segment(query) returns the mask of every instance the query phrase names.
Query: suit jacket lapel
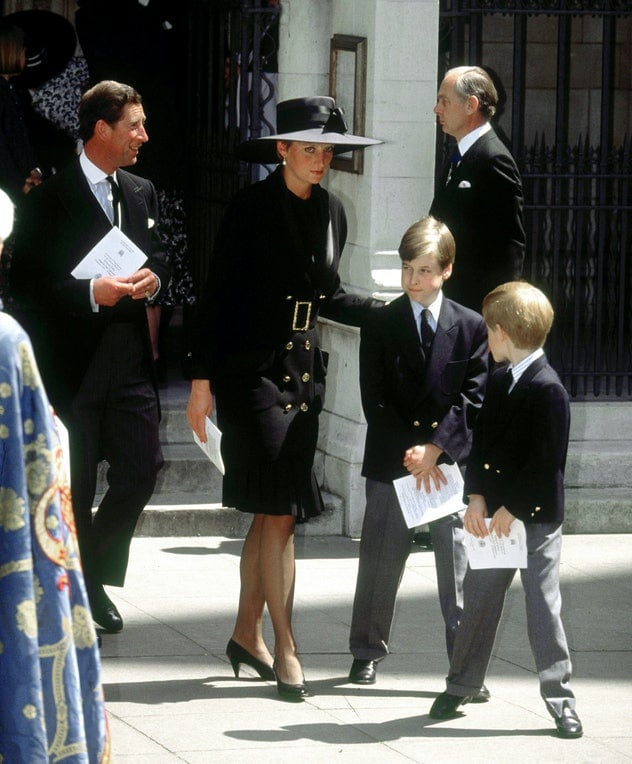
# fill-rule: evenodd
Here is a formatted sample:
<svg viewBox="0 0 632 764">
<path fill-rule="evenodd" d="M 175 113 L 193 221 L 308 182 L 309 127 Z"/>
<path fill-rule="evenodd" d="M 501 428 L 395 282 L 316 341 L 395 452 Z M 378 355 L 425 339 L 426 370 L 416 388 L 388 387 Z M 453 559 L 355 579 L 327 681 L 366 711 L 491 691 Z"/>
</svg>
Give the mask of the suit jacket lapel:
<svg viewBox="0 0 632 764">
<path fill-rule="evenodd" d="M 547 362 L 546 356 L 542 356 L 537 359 L 525 370 L 509 395 L 504 395 L 499 397 L 498 404 L 495 409 L 495 414 L 493 419 L 494 425 L 490 439 L 493 443 L 498 437 L 504 437 L 503 433 L 507 428 L 512 426 L 512 421 L 517 415 L 521 409 L 529 387 L 535 376 L 546 366 Z"/>
<path fill-rule="evenodd" d="M 416 375 L 423 373 L 424 364 L 419 334 L 417 328 L 413 311 L 408 296 L 403 294 L 391 303 L 392 310 L 391 315 L 391 334 L 394 345 L 407 360 L 408 364 Z"/>
<path fill-rule="evenodd" d="M 121 190 L 123 214 L 121 228 L 133 239 L 141 234 L 147 226 L 147 213 L 143 197 L 140 186 L 135 181 L 133 175 L 123 172 L 118 172 L 117 177 Z"/>
<path fill-rule="evenodd" d="M 470 180 L 470 165 L 474 163 L 478 158 L 479 154 L 483 153 L 486 154 L 488 150 L 488 144 L 496 137 L 493 128 L 478 138 L 472 146 L 466 151 L 459 164 L 453 171 L 447 185 L 452 186 L 459 183 L 462 180 Z"/>
</svg>

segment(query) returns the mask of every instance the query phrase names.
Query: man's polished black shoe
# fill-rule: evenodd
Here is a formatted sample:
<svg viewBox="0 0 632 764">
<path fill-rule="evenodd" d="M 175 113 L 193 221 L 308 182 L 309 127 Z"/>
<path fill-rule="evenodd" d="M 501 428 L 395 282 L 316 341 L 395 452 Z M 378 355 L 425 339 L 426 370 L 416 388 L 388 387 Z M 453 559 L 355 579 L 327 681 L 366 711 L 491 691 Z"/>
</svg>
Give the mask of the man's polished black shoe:
<svg viewBox="0 0 632 764">
<path fill-rule="evenodd" d="M 376 682 L 377 666 L 378 661 L 372 660 L 368 660 L 354 659 L 349 674 L 349 682 L 356 684 L 373 684 Z"/>
<path fill-rule="evenodd" d="M 119 612 L 104 590 L 102 585 L 97 585 L 90 588 L 89 593 L 89 598 L 93 620 L 105 630 L 112 633 L 120 632 L 123 628 L 123 621 Z"/>
<path fill-rule="evenodd" d="M 485 703 L 489 701 L 491 696 L 489 691 L 487 687 L 483 685 L 477 694 L 471 697 L 468 702 L 471 703 L 478 704 Z"/>
<path fill-rule="evenodd" d="M 457 696 L 443 691 L 435 700 L 428 715 L 433 719 L 440 720 L 446 720 L 454 718 L 459 715 L 457 712 L 458 707 L 463 704 L 468 702 L 469 697 Z"/>
<path fill-rule="evenodd" d="M 561 716 L 555 718 L 558 737 L 569 739 L 580 738 L 583 734 L 583 729 L 582 724 L 575 710 L 565 704 Z"/>
</svg>

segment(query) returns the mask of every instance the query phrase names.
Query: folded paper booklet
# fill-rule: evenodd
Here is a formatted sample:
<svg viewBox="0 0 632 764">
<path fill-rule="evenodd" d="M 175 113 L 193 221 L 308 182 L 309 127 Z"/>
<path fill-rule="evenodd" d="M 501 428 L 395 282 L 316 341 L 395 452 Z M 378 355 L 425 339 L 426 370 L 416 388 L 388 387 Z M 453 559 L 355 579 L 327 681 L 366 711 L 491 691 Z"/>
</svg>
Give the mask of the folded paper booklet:
<svg viewBox="0 0 632 764">
<path fill-rule="evenodd" d="M 431 492 L 426 492 L 424 485 L 418 490 L 416 484 L 416 478 L 411 475 L 392 481 L 407 527 L 412 528 L 432 521 L 461 510 L 465 507 L 462 499 L 463 489 L 463 479 L 457 464 L 447 465 L 443 464 L 439 466 L 447 481 L 447 485 L 441 484 L 440 489 L 436 490 L 431 480 Z"/>
<path fill-rule="evenodd" d="M 70 273 L 77 279 L 88 279 L 104 277 L 116 277 L 125 278 L 136 272 L 146 261 L 147 257 L 127 235 L 115 226 L 96 244 Z"/>
<path fill-rule="evenodd" d="M 221 432 L 213 422 L 206 416 L 205 425 L 206 443 L 202 443 L 197 434 L 193 430 L 194 441 L 202 450 L 210 461 L 215 465 L 223 476 L 225 472 L 223 460 L 221 454 Z"/>
<path fill-rule="evenodd" d="M 471 569 L 502 568 L 527 568 L 527 549 L 525 524 L 516 518 L 511 524 L 509 537 L 499 536 L 494 532 L 483 538 L 478 538 L 467 532 L 464 533 L 464 540 Z M 486 518 L 485 522 L 488 527 L 492 518 Z"/>
</svg>

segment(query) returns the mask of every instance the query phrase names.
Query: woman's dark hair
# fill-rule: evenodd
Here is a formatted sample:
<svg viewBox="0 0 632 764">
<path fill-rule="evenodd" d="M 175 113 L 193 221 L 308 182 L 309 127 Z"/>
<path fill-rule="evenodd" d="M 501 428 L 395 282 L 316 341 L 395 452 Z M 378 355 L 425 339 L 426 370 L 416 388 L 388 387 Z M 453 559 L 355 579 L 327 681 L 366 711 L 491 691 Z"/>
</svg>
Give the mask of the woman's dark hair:
<svg viewBox="0 0 632 764">
<path fill-rule="evenodd" d="M 19 27 L 15 25 L 0 21 L 0 74 L 5 75 L 12 75 L 19 74 L 22 70 L 24 61 L 22 57 L 25 49 L 25 38 L 23 30 Z"/>
<path fill-rule="evenodd" d="M 79 136 L 85 142 L 92 137 L 96 123 L 101 119 L 111 125 L 119 121 L 127 104 L 142 105 L 142 99 L 139 93 L 131 86 L 110 80 L 103 80 L 85 92 L 81 99 L 79 107 Z"/>
</svg>

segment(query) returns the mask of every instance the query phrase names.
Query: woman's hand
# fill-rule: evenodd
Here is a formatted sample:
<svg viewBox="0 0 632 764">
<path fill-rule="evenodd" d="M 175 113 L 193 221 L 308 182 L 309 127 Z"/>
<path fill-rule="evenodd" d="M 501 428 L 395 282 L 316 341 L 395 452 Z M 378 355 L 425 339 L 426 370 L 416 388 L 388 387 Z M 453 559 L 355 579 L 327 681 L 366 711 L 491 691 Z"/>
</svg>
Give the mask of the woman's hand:
<svg viewBox="0 0 632 764">
<path fill-rule="evenodd" d="M 205 443 L 207 439 L 206 436 L 205 418 L 211 416 L 213 409 L 212 395 L 209 380 L 197 379 L 193 379 L 191 386 L 191 391 L 187 407 L 187 419 L 190 426 L 198 436 L 201 442 Z"/>
</svg>

